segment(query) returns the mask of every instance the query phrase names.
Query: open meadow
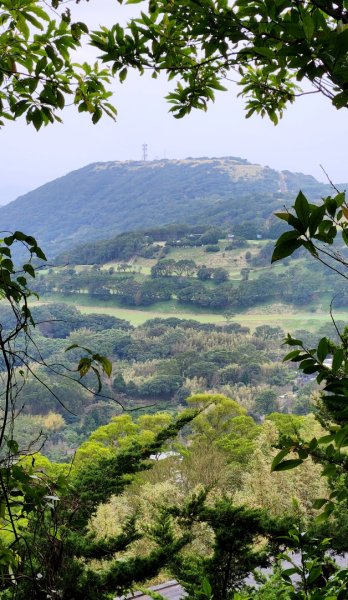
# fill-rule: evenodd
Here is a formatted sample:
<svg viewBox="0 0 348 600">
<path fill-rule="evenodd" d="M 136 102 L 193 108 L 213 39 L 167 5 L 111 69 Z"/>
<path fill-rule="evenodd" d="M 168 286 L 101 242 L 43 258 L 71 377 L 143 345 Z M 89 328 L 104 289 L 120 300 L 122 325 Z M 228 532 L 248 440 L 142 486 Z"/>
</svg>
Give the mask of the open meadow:
<svg viewBox="0 0 348 600">
<path fill-rule="evenodd" d="M 293 332 L 300 329 L 314 332 L 324 325 L 330 322 L 330 316 L 328 311 L 324 310 L 317 311 L 294 309 L 285 305 L 265 305 L 242 312 L 227 317 L 221 312 L 214 313 L 195 308 L 190 310 L 175 301 L 171 301 L 159 303 L 155 306 L 141 308 L 131 308 L 120 306 L 115 301 L 96 299 L 88 295 L 77 294 L 69 296 L 55 294 L 46 297 L 39 301 L 40 305 L 49 302 L 63 302 L 73 305 L 84 314 L 104 314 L 127 320 L 134 326 L 138 326 L 151 319 L 158 318 L 168 318 L 193 319 L 202 323 L 225 324 L 235 322 L 248 327 L 253 331 L 260 325 L 280 326 L 286 331 Z M 338 321 L 343 321 L 346 316 L 345 311 L 337 311 L 334 318 Z"/>
</svg>

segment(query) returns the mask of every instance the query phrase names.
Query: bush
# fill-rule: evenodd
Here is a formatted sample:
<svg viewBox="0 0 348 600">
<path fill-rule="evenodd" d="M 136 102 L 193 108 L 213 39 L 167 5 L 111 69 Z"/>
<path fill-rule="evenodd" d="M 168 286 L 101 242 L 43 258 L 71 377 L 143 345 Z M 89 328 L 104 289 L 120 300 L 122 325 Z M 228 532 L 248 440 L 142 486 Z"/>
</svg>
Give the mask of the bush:
<svg viewBox="0 0 348 600">
<path fill-rule="evenodd" d="M 217 245 L 207 245 L 205 248 L 205 252 L 209 252 L 211 253 L 218 252 L 220 251 L 220 247 Z"/>
</svg>

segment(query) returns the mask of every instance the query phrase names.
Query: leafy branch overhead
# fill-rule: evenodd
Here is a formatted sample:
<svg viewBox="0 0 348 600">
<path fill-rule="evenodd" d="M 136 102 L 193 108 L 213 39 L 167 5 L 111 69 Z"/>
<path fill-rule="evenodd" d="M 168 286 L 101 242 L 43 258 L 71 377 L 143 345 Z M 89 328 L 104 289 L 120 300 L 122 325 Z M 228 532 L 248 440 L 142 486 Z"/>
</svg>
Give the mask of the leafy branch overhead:
<svg viewBox="0 0 348 600">
<path fill-rule="evenodd" d="M 334 3 L 323 0 L 307 0 L 300 2 L 281 0 L 264 2 L 241 0 L 230 3 L 225 0 L 149 0 L 129 0 L 128 4 L 140 4 L 139 18 L 130 20 L 125 28 L 116 22 L 111 28 L 103 27 L 91 33 L 84 22 L 73 20 L 73 6 L 63 11 L 65 3 L 58 0 L 47 2 L 43 0 L 1 0 L 0 8 L 0 123 L 24 116 L 36 129 L 60 119 L 60 113 L 67 104 L 75 104 L 80 112 L 89 112 L 95 124 L 104 113 L 114 118 L 116 110 L 110 100 L 111 93 L 107 86 L 116 74 L 121 83 L 126 80 L 129 69 L 135 69 L 141 74 L 148 70 L 155 79 L 163 71 L 169 80 L 175 80 L 176 86 L 167 96 L 173 115 L 179 119 L 195 108 L 206 110 L 209 102 L 214 101 L 216 92 L 225 89 L 225 81 L 233 80 L 241 86 L 240 95 L 246 98 L 247 118 L 254 114 L 267 115 L 276 124 L 288 104 L 293 102 L 298 95 L 313 93 L 325 94 L 337 109 L 348 106 L 348 8 L 345 2 Z M 92 45 L 99 53 L 99 60 L 93 64 L 75 64 L 75 53 L 84 43 Z M 312 91 L 303 91 L 298 85 L 307 80 L 313 86 Z"/>
<path fill-rule="evenodd" d="M 154 77 L 164 70 L 170 80 L 176 78 L 176 89 L 167 96 L 175 117 L 182 117 L 193 108 L 206 109 L 209 101 L 214 100 L 215 92 L 224 89 L 223 80 L 235 80 L 242 88 L 241 95 L 246 98 L 247 118 L 256 113 L 269 116 L 276 125 L 288 103 L 303 93 L 321 93 L 330 98 L 336 108 L 346 107 L 348 102 L 347 84 L 348 12 L 346 3 L 311 0 L 296 2 L 289 0 L 265 1 L 240 0 L 232 2 L 225 0 L 150 0 L 147 11 L 143 10 L 139 19 L 132 20 L 125 30 L 118 25 L 92 33 L 90 42 L 102 52 L 102 60 L 112 65 L 113 72 L 119 74 L 121 82 L 126 78 L 128 68 L 135 68 L 141 73 L 149 69 Z M 303 92 L 297 85 L 306 79 L 313 87 L 313 92 Z M 138 0 L 131 0 L 130 3 L 148 4 Z"/>
<path fill-rule="evenodd" d="M 74 53 L 81 45 L 81 37 L 88 34 L 88 28 L 84 22 L 72 22 L 69 8 L 59 16 L 56 9 L 62 4 L 59 0 L 54 0 L 50 3 L 37 0 L 2 0 L 0 4 L 0 125 L 4 125 L 5 120 L 14 120 L 24 115 L 28 124 L 32 124 L 38 130 L 44 125 L 61 120 L 59 114 L 69 103 L 75 104 L 80 112 L 87 112 L 91 114 L 93 123 L 97 122 L 104 113 L 114 118 L 117 111 L 109 101 L 111 93 L 105 88 L 110 79 L 107 68 L 102 68 L 96 63 L 92 65 L 85 63 L 77 64 L 74 59 Z"/>
</svg>

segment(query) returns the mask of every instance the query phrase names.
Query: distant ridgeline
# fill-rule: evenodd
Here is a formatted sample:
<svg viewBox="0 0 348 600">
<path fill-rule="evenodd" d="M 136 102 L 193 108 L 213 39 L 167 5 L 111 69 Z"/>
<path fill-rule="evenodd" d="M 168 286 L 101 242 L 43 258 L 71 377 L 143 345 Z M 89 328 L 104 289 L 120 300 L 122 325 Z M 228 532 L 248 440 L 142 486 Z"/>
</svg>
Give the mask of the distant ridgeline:
<svg viewBox="0 0 348 600">
<path fill-rule="evenodd" d="M 268 230 L 267 237 L 277 237 L 278 232 L 272 232 L 272 213 L 285 204 L 290 204 L 300 188 L 313 199 L 328 194 L 329 186 L 320 183 L 310 176 L 275 170 L 250 163 L 246 159 L 227 157 L 223 158 L 190 158 L 183 160 L 162 160 L 143 162 L 137 161 L 94 163 L 35 189 L 0 209 L 1 226 L 3 230 L 22 230 L 36 237 L 50 258 L 65 250 L 85 242 L 114 236 L 122 232 L 157 227 L 171 223 L 197 224 L 222 226 L 234 233 L 243 234 L 237 229 L 247 223 L 250 231 Z"/>
</svg>

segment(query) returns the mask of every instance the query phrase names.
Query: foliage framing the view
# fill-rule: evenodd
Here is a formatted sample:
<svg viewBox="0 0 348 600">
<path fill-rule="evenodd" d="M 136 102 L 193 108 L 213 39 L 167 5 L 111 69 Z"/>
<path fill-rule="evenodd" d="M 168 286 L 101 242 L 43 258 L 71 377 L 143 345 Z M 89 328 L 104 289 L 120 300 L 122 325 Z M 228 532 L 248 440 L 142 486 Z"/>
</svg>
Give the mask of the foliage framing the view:
<svg viewBox="0 0 348 600">
<path fill-rule="evenodd" d="M 102 59 L 112 65 L 112 70 L 124 81 L 129 67 L 137 69 L 142 73 L 149 69 L 155 78 L 161 70 L 166 72 L 169 79 L 178 78 L 177 88 L 167 96 L 174 116 L 180 118 L 195 108 L 206 109 L 209 101 L 214 100 L 216 90 L 223 90 L 222 81 L 232 76 L 242 87 L 241 95 L 246 97 L 247 118 L 254 113 L 268 116 L 276 124 L 286 105 L 304 92 L 294 83 L 308 80 L 317 92 L 326 95 L 337 108 L 346 107 L 348 102 L 347 85 L 348 18 L 347 3 L 312 0 L 297 2 L 290 0 L 260 1 L 240 0 L 230 3 L 225 0 L 181 0 L 173 2 L 166 0 L 150 0 L 147 11 L 142 12 L 140 19 L 132 20 L 125 31 L 118 25 L 92 33 L 92 44 L 103 52 Z M 131 0 L 132 5 L 142 0 Z"/>
<path fill-rule="evenodd" d="M 289 0 L 259 1 L 240 0 L 230 4 L 225 0 L 180 0 L 175 2 L 151 0 L 139 19 L 133 19 L 125 29 L 117 23 L 110 28 L 104 27 L 90 34 L 85 23 L 73 21 L 70 9 L 58 14 L 62 2 L 55 0 L 48 3 L 37 0 L 3 0 L 0 4 L 0 110 L 1 124 L 6 119 L 16 119 L 23 116 L 37 128 L 60 119 L 59 114 L 70 96 L 80 112 L 89 112 L 95 124 L 105 112 L 114 119 L 116 111 L 109 101 L 110 93 L 106 88 L 112 74 L 117 74 L 121 83 L 126 79 L 129 67 L 142 73 L 149 70 L 154 78 L 163 70 L 170 79 L 177 79 L 176 89 L 167 96 L 174 116 L 180 118 L 195 108 L 206 110 L 209 101 L 214 100 L 216 91 L 225 89 L 221 83 L 231 75 L 242 88 L 241 95 L 246 97 L 247 118 L 255 113 L 268 116 L 276 125 L 287 104 L 293 102 L 297 95 L 314 92 L 302 91 L 295 82 L 309 81 L 316 92 L 326 95 L 337 108 L 346 107 L 348 102 L 347 84 L 348 14 L 346 2 L 335 3 L 324 0 L 309 0 L 295 3 Z M 101 60 L 111 68 L 101 69 L 98 63 L 76 65 L 73 52 L 80 47 L 83 37 L 101 52 Z M 130 0 L 131 5 L 143 0 Z"/>
<path fill-rule="evenodd" d="M 303 342 L 288 335 L 285 343 L 295 348 L 287 354 L 284 360 L 289 360 L 299 364 L 299 368 L 306 374 L 317 374 L 317 382 L 323 385 L 322 404 L 319 408 L 319 418 L 330 433 L 318 439 L 314 438 L 307 443 L 291 438 L 284 440 L 282 450 L 273 461 L 272 470 L 279 471 L 294 468 L 310 457 L 323 465 L 323 474 L 329 479 L 331 490 L 330 498 L 317 499 L 316 508 L 324 508 L 322 519 L 326 519 L 334 512 L 336 503 L 347 504 L 348 494 L 346 487 L 348 468 L 346 449 L 348 445 L 348 413 L 347 409 L 348 387 L 348 356 L 347 329 L 341 332 L 337 329 L 331 307 L 331 316 L 339 337 L 339 344 L 334 344 L 329 338 L 323 337 L 316 348 L 308 348 Z M 305 196 L 300 191 L 292 211 L 278 214 L 279 218 L 286 221 L 291 228 L 277 240 L 272 260 L 273 262 L 290 255 L 302 246 L 316 259 L 333 269 L 338 275 L 346 279 L 348 263 L 336 239 L 341 237 L 344 247 L 348 245 L 347 230 L 348 209 L 344 193 L 338 191 L 337 196 L 325 198 L 320 206 L 309 203 Z M 286 458 L 291 451 L 297 453 L 297 458 Z"/>
<path fill-rule="evenodd" d="M 104 61 L 113 63 L 113 69 L 124 81 L 128 65 L 140 69 L 151 68 L 155 77 L 158 71 L 166 70 L 170 78 L 179 74 L 183 81 L 169 97 L 175 116 L 182 117 L 194 107 L 205 109 L 208 101 L 214 99 L 214 90 L 222 89 L 219 77 L 238 66 L 243 92 L 247 97 L 248 116 L 255 112 L 268 115 L 276 123 L 287 103 L 294 101 L 297 91 L 291 80 L 292 75 L 310 80 L 317 91 L 329 97 L 337 108 L 347 105 L 346 79 L 347 15 L 346 2 L 300 2 L 296 4 L 281 0 L 277 2 L 236 2 L 231 9 L 226 2 L 212 3 L 205 2 L 151 3 L 149 14 L 130 26 L 131 34 L 127 37 L 118 25 L 109 32 L 103 31 L 93 34 L 93 43 L 104 52 Z M 1 92 L 5 106 L 2 118 L 18 118 L 23 114 L 37 129 L 59 117 L 57 112 L 65 106 L 65 94 L 72 94 L 68 79 L 73 78 L 77 84 L 74 99 L 80 110 L 90 112 L 95 123 L 105 109 L 112 117 L 114 110 L 104 102 L 108 96 L 103 84 L 109 74 L 82 67 L 83 76 L 72 69 L 69 50 L 76 48 L 80 35 L 87 30 L 83 23 L 70 25 L 70 14 L 66 13 L 57 29 L 37 3 L 3 3 L 2 64 L 1 72 L 3 80 Z M 341 494 L 339 483 L 346 475 L 346 457 L 341 451 L 347 443 L 346 417 L 341 408 L 347 394 L 345 365 L 347 345 L 344 334 L 340 334 L 342 345 L 336 348 L 324 337 L 316 350 L 308 349 L 298 341 L 289 337 L 288 344 L 302 346 L 289 358 L 298 361 L 305 372 L 319 372 L 319 379 L 327 384 L 322 419 L 331 429 L 330 435 L 304 446 L 302 442 L 290 443 L 272 464 L 276 471 L 298 465 L 309 455 L 324 463 L 333 489 L 330 500 L 319 500 L 328 516 L 334 509 L 334 500 L 347 500 L 346 490 Z M 341 217 L 336 222 L 336 215 L 344 201 L 335 199 L 325 204 L 325 213 L 318 214 L 311 220 L 315 208 L 301 199 L 295 207 L 297 223 L 287 222 L 295 229 L 277 245 L 278 259 L 284 251 L 281 247 L 285 240 L 290 246 L 289 256 L 296 247 L 304 246 L 319 260 L 326 249 L 317 249 L 311 238 L 331 244 Z M 48 38 L 30 40 L 31 27 L 42 31 L 41 21 L 50 21 L 47 31 Z M 7 273 L 15 275 L 9 254 L 2 262 L 6 282 Z M 326 598 L 319 590 L 313 596 L 306 588 L 303 593 L 292 598 Z M 288 462 L 283 460 L 290 448 L 298 452 L 299 458 Z M 10 467 L 13 453 L 18 453 L 13 441 L 9 439 Z M 327 368 L 323 360 L 332 355 L 332 368 Z M 17 65 L 22 65 L 26 71 L 21 74 Z M 53 1 L 53 8 L 59 7 L 59 1 Z M 25 271 L 32 275 L 28 262 Z M 32 495 L 34 487 L 29 484 L 28 489 Z M 14 495 L 22 492 L 13 487 Z M 11 509 L 5 502 L 5 513 Z M 6 566 L 10 562 L 5 555 Z"/>
<path fill-rule="evenodd" d="M 110 80 L 108 70 L 99 66 L 97 62 L 93 65 L 87 63 L 77 64 L 74 60 L 74 52 L 81 46 L 81 37 L 89 32 L 86 24 L 81 22 L 72 22 L 69 7 L 61 15 L 56 11 L 63 2 L 56 0 L 45 2 L 34 0 L 2 0 L 0 4 L 0 125 L 4 125 L 6 119 L 13 120 L 25 115 L 26 121 L 38 130 L 44 125 L 61 120 L 59 113 L 66 107 L 68 97 L 77 107 L 79 112 L 87 112 L 91 114 L 93 123 L 97 122 L 104 112 L 114 119 L 116 112 L 112 104 L 108 101 L 111 94 L 105 86 Z"/>
</svg>

